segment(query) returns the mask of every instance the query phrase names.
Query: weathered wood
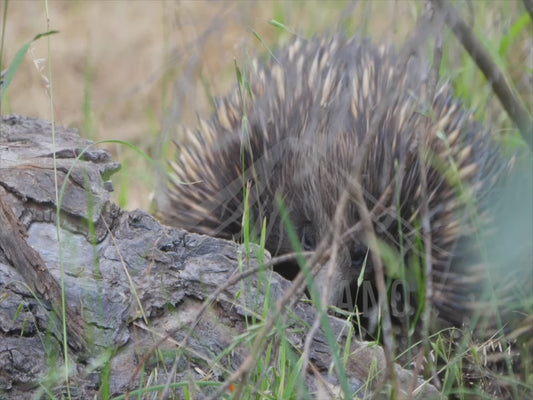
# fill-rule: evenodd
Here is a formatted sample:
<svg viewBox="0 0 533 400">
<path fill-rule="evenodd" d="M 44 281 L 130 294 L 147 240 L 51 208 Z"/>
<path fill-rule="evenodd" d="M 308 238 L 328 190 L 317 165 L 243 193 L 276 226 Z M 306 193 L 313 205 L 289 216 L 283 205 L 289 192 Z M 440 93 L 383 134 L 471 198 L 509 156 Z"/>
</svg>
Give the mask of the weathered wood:
<svg viewBox="0 0 533 400">
<path fill-rule="evenodd" d="M 151 216 L 141 211 L 126 212 L 109 203 L 107 176 L 119 167 L 105 150 L 90 148 L 78 162 L 75 157 L 91 143 L 82 139 L 72 130 L 56 129 L 56 148 L 58 181 L 66 185 L 60 216 L 60 244 L 57 239 L 55 211 L 57 206 L 53 176 L 51 125 L 47 122 L 14 116 L 3 117 L 0 134 L 0 188 L 5 215 L 1 214 L 0 257 L 0 398 L 32 398 L 41 396 L 45 389 L 58 395 L 67 391 L 64 373 L 58 373 L 64 365 L 62 340 L 51 310 L 58 300 L 57 286 L 63 268 L 67 305 L 78 314 L 68 316 L 71 369 L 68 389 L 72 397 L 79 398 L 121 394 L 150 385 L 165 384 L 171 373 L 171 382 L 188 382 L 197 399 L 213 393 L 213 388 L 196 385 L 202 379 L 212 382 L 222 381 L 238 368 L 249 354 L 250 343 L 235 340 L 247 332 L 251 323 L 261 324 L 267 287 L 273 299 L 281 298 L 291 283 L 269 270 L 253 274 L 232 285 L 224 286 L 234 275 L 260 264 L 254 256 L 247 258 L 243 249 L 234 243 L 163 226 Z M 382 349 L 354 339 L 346 321 L 329 316 L 329 322 L 342 348 L 351 339 L 350 355 L 346 366 L 351 387 L 355 390 L 365 387 L 386 365 Z M 329 397 L 338 390 L 339 378 L 331 368 L 332 354 L 324 335 L 319 331 L 314 337 L 310 355 L 311 366 L 303 383 L 313 392 L 329 387 Z M 303 347 L 307 333 L 317 315 L 314 306 L 306 302 L 298 302 L 286 315 L 284 331 L 296 352 Z M 435 389 L 396 365 L 403 398 L 437 398 L 439 393 Z M 224 289 L 196 322 L 204 303 L 219 287 Z M 85 352 L 79 351 L 84 347 L 78 324 L 85 327 Z M 419 388 L 415 394 L 408 393 L 411 386 Z M 25 238 L 32 251 L 21 243 Z M 110 378 L 103 378 L 108 367 Z"/>
<path fill-rule="evenodd" d="M 28 245 L 25 239 L 27 235 L 26 229 L 14 215 L 11 209 L 2 200 L 4 189 L 0 188 L 0 224 L 3 228 L 0 232 L 0 248 L 12 266 L 14 266 L 32 290 L 50 305 L 59 318 L 62 314 L 62 293 L 61 288 L 57 281 L 52 277 L 38 252 Z M 76 312 L 71 307 L 65 306 L 65 314 L 69 322 L 67 328 L 69 335 L 69 343 L 76 351 L 84 351 L 86 347 L 84 322 Z"/>
</svg>

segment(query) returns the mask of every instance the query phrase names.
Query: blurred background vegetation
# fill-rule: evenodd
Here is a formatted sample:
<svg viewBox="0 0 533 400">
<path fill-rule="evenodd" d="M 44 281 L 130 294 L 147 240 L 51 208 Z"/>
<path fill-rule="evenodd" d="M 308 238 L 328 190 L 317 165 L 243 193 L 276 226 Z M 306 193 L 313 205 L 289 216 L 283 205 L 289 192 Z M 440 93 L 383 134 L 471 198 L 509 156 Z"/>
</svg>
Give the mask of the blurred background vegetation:
<svg viewBox="0 0 533 400">
<path fill-rule="evenodd" d="M 224 95 L 235 81 L 235 64 L 243 65 L 256 55 L 268 54 L 270 49 L 287 41 L 295 34 L 307 37 L 344 30 L 348 34 L 359 33 L 377 42 L 385 40 L 401 46 L 413 29 L 426 2 L 404 0 L 350 1 L 179 1 L 173 0 L 99 1 L 9 1 L 5 22 L 3 70 L 21 46 L 37 34 L 54 28 L 60 32 L 50 37 L 51 59 L 48 54 L 48 38 L 43 38 L 33 43 L 9 89 L 2 111 L 51 120 L 48 83 L 48 68 L 52 64 L 55 120 L 57 124 L 80 129 L 82 135 L 94 140 L 119 139 L 128 141 L 160 161 L 171 153 L 170 140 L 178 137 L 179 125 L 196 126 L 197 114 L 209 117 L 213 97 Z M 531 108 L 533 80 L 533 28 L 522 2 L 517 0 L 491 1 L 460 1 L 453 2 L 463 17 L 471 25 Z M 451 33 L 446 31 L 442 76 L 453 80 L 457 92 L 467 104 L 477 110 L 477 117 L 492 124 L 497 136 L 506 131 L 506 137 L 517 138 L 516 131 L 492 93 L 490 86 Z M 148 209 L 155 187 L 156 170 L 148 162 L 124 146 L 108 143 L 115 156 L 123 165 L 123 171 L 114 177 L 116 202 L 125 207 Z"/>
</svg>

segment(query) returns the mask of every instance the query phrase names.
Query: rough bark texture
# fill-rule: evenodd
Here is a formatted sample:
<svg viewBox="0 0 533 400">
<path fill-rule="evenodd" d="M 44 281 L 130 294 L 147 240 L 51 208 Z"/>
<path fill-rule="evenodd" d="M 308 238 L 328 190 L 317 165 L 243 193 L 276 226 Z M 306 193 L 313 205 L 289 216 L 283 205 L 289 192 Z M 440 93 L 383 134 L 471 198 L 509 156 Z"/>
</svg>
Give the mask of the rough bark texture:
<svg viewBox="0 0 533 400">
<path fill-rule="evenodd" d="M 259 264 L 256 258 L 246 259 L 238 244 L 163 226 L 143 211 L 127 212 L 110 203 L 108 177 L 119 168 L 107 151 L 93 147 L 73 130 L 55 129 L 55 148 L 52 141 L 52 125 L 48 122 L 15 116 L 2 117 L 0 139 L 0 399 L 36 398 L 69 393 L 74 398 L 104 398 L 166 383 L 171 372 L 171 382 L 188 382 L 195 399 L 205 398 L 214 388 L 195 384 L 203 379 L 212 382 L 222 381 L 235 371 L 246 357 L 250 348 L 249 340 L 238 341 L 232 351 L 227 351 L 254 321 L 260 324 L 267 285 L 272 298 L 279 299 L 291 284 L 271 271 L 253 275 L 223 291 L 205 312 L 186 341 L 182 343 L 193 325 L 205 299 L 236 273 Z M 346 366 L 352 389 L 363 387 L 384 369 L 384 355 L 380 348 L 351 338 L 351 352 Z M 305 378 L 305 385 L 314 393 L 323 381 L 335 391 L 339 383 L 335 370 L 330 371 L 332 355 L 324 335 L 320 332 L 314 338 L 310 356 L 313 367 Z M 286 317 L 285 332 L 296 352 L 303 347 L 307 332 L 316 314 L 311 304 L 300 301 Z M 396 367 L 401 391 L 407 394 L 412 386 L 418 390 L 410 398 L 435 398 L 439 395 L 435 388 L 412 376 L 408 371 Z M 56 152 L 57 180 L 60 186 L 66 182 L 61 208 L 58 242 L 53 154 L 54 147 Z M 343 349 L 350 333 L 348 322 L 329 316 L 329 321 Z M 62 302 L 60 281 L 64 283 L 66 306 L 68 347 L 63 346 Z M 65 349 L 69 352 L 70 374 L 68 387 L 64 373 Z M 75 159 L 86 148 L 79 160 Z"/>
</svg>

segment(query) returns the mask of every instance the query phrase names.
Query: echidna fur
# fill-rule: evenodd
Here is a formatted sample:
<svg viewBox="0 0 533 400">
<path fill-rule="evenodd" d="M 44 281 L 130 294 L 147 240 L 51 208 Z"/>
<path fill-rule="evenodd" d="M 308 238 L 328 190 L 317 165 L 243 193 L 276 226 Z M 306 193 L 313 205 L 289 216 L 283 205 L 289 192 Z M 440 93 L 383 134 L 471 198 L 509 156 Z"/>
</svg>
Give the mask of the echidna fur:
<svg viewBox="0 0 533 400">
<path fill-rule="evenodd" d="M 484 216 L 483 202 L 499 176 L 501 168 L 500 156 L 488 130 L 474 120 L 473 115 L 456 99 L 449 83 L 439 82 L 431 101 L 427 101 L 429 66 L 417 59 L 410 60 L 404 72 L 400 71 L 397 54 L 390 45 L 375 46 L 367 39 L 337 35 L 331 38 L 295 39 L 263 64 L 256 62 L 229 96 L 217 101 L 215 112 L 210 120 L 201 119 L 197 130 L 189 131 L 187 141 L 179 146 L 179 156 L 172 166 L 175 179 L 168 184 L 168 196 L 159 213 L 167 223 L 196 232 L 227 238 L 238 237 L 242 228 L 245 189 L 249 189 L 249 208 L 258 233 L 263 220 L 268 224 L 266 247 L 274 256 L 294 252 L 280 213 L 280 204 L 286 209 L 304 250 L 313 250 L 332 229 L 333 219 L 342 192 L 353 184 L 355 160 L 361 164 L 360 184 L 368 210 L 372 211 L 378 200 L 385 198 L 385 204 L 372 214 L 374 228 L 380 240 L 402 255 L 409 275 L 423 275 L 423 250 L 421 246 L 420 209 L 422 198 L 420 164 L 425 162 L 431 239 L 433 302 L 440 319 L 451 324 L 460 324 L 474 300 L 472 295 L 482 279 L 482 271 L 467 266 L 472 249 L 464 245 L 479 229 Z M 365 279 L 374 280 L 364 235 L 359 231 L 348 236 L 341 244 L 331 291 L 331 303 L 341 303 L 347 287 L 353 288 L 365 262 Z M 355 199 L 350 197 L 339 232 L 346 232 L 359 221 L 359 208 Z M 369 126 L 376 109 L 384 102 L 390 102 L 376 132 L 370 133 Z M 295 265 L 283 264 L 276 270 L 289 277 L 295 274 Z M 375 135 L 364 152 L 361 143 L 369 133 Z M 417 150 L 421 140 L 424 151 L 422 160 Z M 322 271 L 316 282 L 326 282 Z"/>
</svg>

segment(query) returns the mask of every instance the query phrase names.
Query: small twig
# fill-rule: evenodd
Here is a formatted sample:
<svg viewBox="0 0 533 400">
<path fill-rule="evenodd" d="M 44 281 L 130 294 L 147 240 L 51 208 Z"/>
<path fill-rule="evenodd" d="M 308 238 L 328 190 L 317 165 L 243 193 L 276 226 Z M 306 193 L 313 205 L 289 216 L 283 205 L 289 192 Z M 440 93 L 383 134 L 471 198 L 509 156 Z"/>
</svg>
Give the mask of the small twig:
<svg viewBox="0 0 533 400">
<path fill-rule="evenodd" d="M 334 216 L 333 225 L 333 234 L 331 247 L 330 249 L 331 255 L 328 261 L 327 272 L 327 282 L 322 291 L 321 296 L 321 305 L 323 309 L 318 311 L 312 326 L 306 337 L 304 345 L 302 374 L 306 373 L 309 362 L 310 349 L 315 335 L 321 324 L 321 313 L 326 313 L 329 302 L 329 294 L 333 280 L 333 276 L 336 268 L 338 268 L 337 257 L 339 250 L 339 246 L 341 242 L 340 237 L 340 231 L 347 204 L 348 204 L 349 194 L 348 190 L 344 190 L 338 203 L 338 206 Z"/>
<path fill-rule="evenodd" d="M 372 259 L 374 266 L 374 272 L 378 294 L 378 301 L 381 312 L 384 352 L 387 366 L 385 379 L 375 388 L 375 393 L 379 392 L 385 383 L 387 376 L 390 376 L 395 392 L 398 392 L 397 382 L 394 367 L 392 326 L 388 304 L 385 280 L 385 273 L 381 259 L 378 253 L 376 236 L 373 227 L 371 217 L 365 202 L 360 184 L 361 180 L 361 173 L 368 154 L 368 148 L 378 134 L 379 126 L 391 105 L 396 103 L 400 95 L 399 91 L 389 90 L 384 97 L 384 101 L 378 106 L 371 119 L 370 124 L 364 139 L 358 151 L 361 156 L 354 161 L 354 178 L 349 186 L 356 199 L 368 247 L 372 250 Z M 398 58 L 395 74 L 397 78 L 405 74 L 409 58 L 416 53 L 426 39 L 431 29 L 428 16 L 422 16 L 414 32 L 404 46 Z"/>
<path fill-rule="evenodd" d="M 305 280 L 304 274 L 300 272 L 295 279 L 290 289 L 286 291 L 283 297 L 279 300 L 276 303 L 275 311 L 271 314 L 269 316 L 260 332 L 259 332 L 247 357 L 239 367 L 238 370 L 233 373 L 209 399 L 210 400 L 215 400 L 221 398 L 222 396 L 228 389 L 231 384 L 239 380 L 244 381 L 246 377 L 253 367 L 255 359 L 260 352 L 265 338 L 274 326 L 278 317 L 283 314 L 284 310 L 289 303 L 297 296 L 294 294 L 303 289 Z M 239 398 L 244 386 L 240 384 L 234 398 Z M 316 258 L 316 252 L 313 258 Z"/>
<path fill-rule="evenodd" d="M 454 33 L 464 48 L 470 55 L 491 85 L 505 110 L 518 128 L 531 151 L 533 151 L 533 119 L 524 106 L 518 94 L 516 94 L 506 80 L 504 73 L 492 59 L 490 55 L 485 49 L 472 30 L 463 20 L 453 5 L 447 0 L 430 0 L 435 4 L 437 9 L 443 14 L 447 24 Z M 531 0 L 524 0 L 528 13 L 532 14 L 533 5 Z"/>
<path fill-rule="evenodd" d="M 422 236 L 424 247 L 425 283 L 425 297 L 424 312 L 422 316 L 422 344 L 416 357 L 414 372 L 413 376 L 418 376 L 423 365 L 424 355 L 426 349 L 428 345 L 429 323 L 431 317 L 431 313 L 433 300 L 433 274 L 432 241 L 431 226 L 429 212 L 429 201 L 427 191 L 428 187 L 427 180 L 427 161 L 425 153 L 425 143 L 420 136 L 420 131 L 417 132 L 415 137 L 418 143 L 418 149 L 420 188 L 420 217 L 422 228 Z M 425 102 L 431 109 L 438 82 L 440 65 L 442 60 L 443 46 L 442 32 L 443 30 L 443 21 L 441 15 L 437 13 L 437 15 L 433 15 L 431 19 L 437 23 L 434 54 L 434 61 L 428 79 Z M 425 124 L 426 131 L 431 130 L 431 117 L 427 117 Z M 413 379 L 411 390 L 414 390 L 416 383 L 416 379 Z"/>
</svg>

